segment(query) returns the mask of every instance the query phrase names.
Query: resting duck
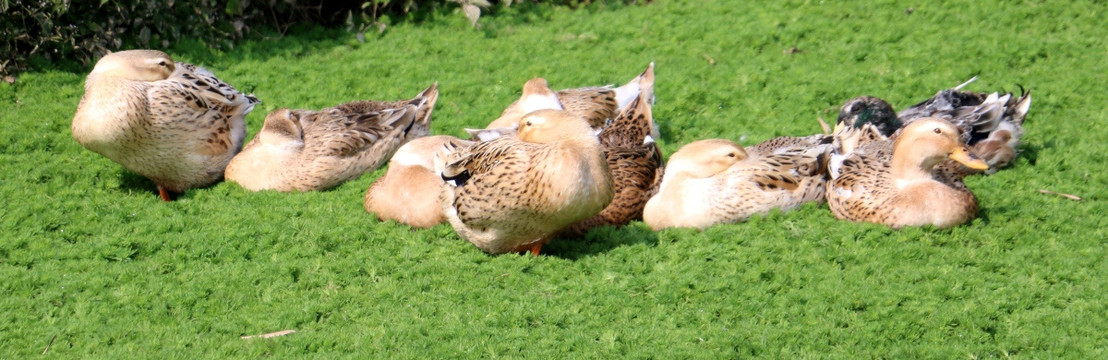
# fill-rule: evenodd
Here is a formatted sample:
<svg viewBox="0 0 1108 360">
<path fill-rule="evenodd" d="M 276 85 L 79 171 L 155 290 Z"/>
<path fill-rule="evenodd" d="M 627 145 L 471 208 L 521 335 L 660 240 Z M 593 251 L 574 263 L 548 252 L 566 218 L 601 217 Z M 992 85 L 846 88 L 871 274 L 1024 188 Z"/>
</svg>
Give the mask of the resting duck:
<svg viewBox="0 0 1108 360">
<path fill-rule="evenodd" d="M 528 251 L 537 256 L 543 245 L 568 226 L 595 215 L 607 206 L 614 196 L 612 179 L 598 140 L 587 121 L 566 111 L 548 109 L 530 113 L 520 119 L 518 137 L 505 136 L 479 143 L 450 155 L 439 173 L 447 183 L 441 197 L 443 212 L 458 235 L 489 254 Z"/>
<path fill-rule="evenodd" d="M 653 130 L 652 102 L 654 98 L 653 91 L 654 74 L 652 65 L 639 77 L 640 95 L 630 102 L 620 113 L 610 126 L 603 129 L 598 136 L 606 155 L 606 160 L 614 182 L 614 197 L 611 203 L 598 214 L 574 225 L 563 234 L 573 237 L 583 236 L 590 228 L 606 225 L 623 226 L 634 220 L 641 219 L 644 206 L 657 190 L 662 178 L 663 168 L 662 152 L 650 134 Z"/>
<path fill-rule="evenodd" d="M 1009 93 L 983 93 L 960 90 L 978 78 L 974 78 L 954 88 L 940 91 L 933 97 L 893 115 L 891 106 L 879 99 L 870 97 L 861 97 L 853 99 L 844 104 L 840 113 L 840 123 L 835 126 L 837 130 L 844 126 L 860 128 L 865 124 L 873 124 L 884 137 L 894 137 L 900 128 L 919 119 L 933 117 L 947 120 L 961 130 L 961 139 L 990 165 L 985 172 L 991 174 L 1010 163 L 1016 155 L 1016 149 L 1023 132 L 1022 124 L 1029 111 L 1031 103 L 1031 94 L 1029 90 L 1019 96 Z M 962 167 L 966 174 L 978 171 Z"/>
<path fill-rule="evenodd" d="M 972 169 L 983 170 L 989 166 L 973 154 L 961 140 L 958 128 L 946 120 L 935 118 L 920 118 L 905 126 L 894 140 L 878 141 L 861 146 L 843 159 L 839 171 L 828 187 L 826 196 L 830 208 L 837 218 L 882 224 L 893 227 L 932 225 L 941 228 L 956 226 L 973 218 L 978 208 L 977 200 L 961 181 L 934 169 L 947 158 Z"/>
<path fill-rule="evenodd" d="M 669 158 L 659 192 L 647 202 L 643 215 L 644 222 L 655 230 L 673 227 L 686 227 L 702 229 L 718 223 L 742 221 L 755 214 L 765 214 L 773 209 L 788 210 L 810 201 L 822 201 L 826 179 L 826 162 L 831 146 L 825 143 L 814 146 L 763 146 L 764 152 L 749 152 L 736 143 L 721 138 L 697 141 L 684 146 Z"/>
<path fill-rule="evenodd" d="M 279 109 L 271 112 L 266 118 L 261 130 L 242 152 L 232 159 L 226 170 L 226 178 L 237 183 L 247 190 L 307 191 L 328 189 L 381 166 L 396 149 L 408 141 L 428 134 L 432 110 L 439 94 L 435 84 L 410 100 L 390 102 L 360 101 L 343 104 L 318 111 Z"/>
<path fill-rule="evenodd" d="M 616 117 L 621 109 L 638 96 L 642 80 L 641 75 L 626 84 L 617 88 L 609 86 L 586 87 L 554 91 L 549 88 L 547 80 L 540 78 L 532 78 L 524 84 L 523 93 L 520 99 L 508 106 L 499 117 L 489 124 L 486 128 L 506 128 L 518 123 L 522 116 L 537 110 L 550 109 L 565 110 L 587 120 L 594 129 L 601 129 Z M 653 76 L 653 62 L 647 69 Z M 649 101 L 653 105 L 653 98 Z"/>
<path fill-rule="evenodd" d="M 71 125 L 72 135 L 83 146 L 154 182 L 163 201 L 172 201 L 171 193 L 181 193 L 189 189 L 210 185 L 220 180 L 229 161 L 241 149 L 246 133 L 244 118 L 260 100 L 250 95 L 245 95 L 217 78 L 209 71 L 193 65 L 175 61 L 163 52 L 154 50 L 131 50 L 112 53 L 101 58 L 86 79 L 85 90 Z"/>
<path fill-rule="evenodd" d="M 439 135 L 415 139 L 400 147 L 390 160 L 385 174 L 375 182 L 367 191 L 364 204 L 367 212 L 376 214 L 379 220 L 393 220 L 417 228 L 429 228 L 446 221 L 439 199 L 445 182 L 435 170 L 436 157 L 441 158 L 461 148 L 467 148 L 475 144 L 470 141 L 461 140 L 452 136 Z"/>
</svg>

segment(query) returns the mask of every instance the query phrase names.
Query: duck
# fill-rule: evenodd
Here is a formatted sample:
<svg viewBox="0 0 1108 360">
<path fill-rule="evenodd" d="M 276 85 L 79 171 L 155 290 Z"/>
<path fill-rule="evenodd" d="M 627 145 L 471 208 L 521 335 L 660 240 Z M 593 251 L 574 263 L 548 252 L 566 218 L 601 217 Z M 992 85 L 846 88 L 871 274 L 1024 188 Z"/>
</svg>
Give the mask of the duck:
<svg viewBox="0 0 1108 360">
<path fill-rule="evenodd" d="M 983 171 L 968 168 L 952 163 L 941 165 L 956 170 L 963 175 L 979 173 L 992 174 L 1009 165 L 1018 154 L 1017 147 L 1023 132 L 1023 123 L 1030 109 L 1032 99 L 1030 91 L 1024 91 L 1019 95 L 997 92 L 987 93 L 961 90 L 976 80 L 976 76 L 955 87 L 939 91 L 932 97 L 895 113 L 887 102 L 875 97 L 863 96 L 852 99 L 843 105 L 836 128 L 837 132 L 849 127 L 860 128 L 871 123 L 883 138 L 893 138 L 901 128 L 919 119 L 936 117 L 947 120 L 960 129 L 962 139 L 978 155 L 989 164 L 989 168 Z M 870 132 L 862 131 L 853 134 L 872 137 Z M 851 149 L 848 145 L 844 153 Z"/>
<path fill-rule="evenodd" d="M 459 236 L 489 254 L 528 252 L 537 257 L 543 246 L 567 227 L 597 214 L 611 202 L 613 197 L 613 180 L 598 138 L 586 119 L 564 110 L 544 109 L 524 115 L 520 120 L 516 136 L 501 136 L 452 153 L 436 165 L 436 169 L 446 184 L 440 198 L 443 211 L 449 223 Z"/>
<path fill-rule="evenodd" d="M 225 167 L 241 148 L 246 135 L 245 117 L 260 101 L 255 96 L 244 94 L 218 78 L 209 70 L 187 63 L 174 61 L 168 54 L 157 50 L 129 50 L 110 53 L 99 60 L 86 78 L 85 89 L 71 124 L 71 134 L 80 145 L 113 161 L 153 182 L 161 199 L 167 202 L 187 190 L 211 185 L 222 179 Z"/>
<path fill-rule="evenodd" d="M 750 216 L 767 213 L 775 209 L 786 211 L 808 202 L 823 201 L 826 183 L 826 164 L 832 145 L 825 143 L 815 146 L 785 146 L 786 140 L 766 140 L 775 146 L 763 145 L 760 152 L 747 151 L 743 146 L 726 139 L 707 139 L 689 143 L 670 156 L 659 190 L 646 204 L 643 214 L 643 222 L 656 231 L 673 227 L 704 229 L 715 224 L 745 221 Z"/>
<path fill-rule="evenodd" d="M 903 127 L 895 138 L 863 145 L 845 157 L 838 174 L 834 176 L 827 188 L 826 196 L 829 207 L 836 218 L 858 222 L 867 222 L 881 224 L 894 228 L 930 225 L 940 228 L 948 228 L 962 224 L 975 217 L 978 209 L 977 199 L 961 180 L 936 170 L 936 166 L 949 159 L 972 169 L 983 170 L 988 168 L 988 163 L 975 155 L 963 141 L 957 126 L 942 118 L 919 118 Z"/>
<path fill-rule="evenodd" d="M 663 153 L 651 134 L 655 128 L 652 114 L 654 73 L 652 64 L 638 77 L 640 88 L 639 95 L 627 105 L 610 125 L 602 129 L 598 135 L 602 147 L 614 182 L 614 197 L 610 204 L 596 215 L 573 225 L 562 234 L 568 237 L 582 237 L 590 228 L 607 225 L 619 227 L 629 224 L 632 220 L 640 220 L 646 203 L 659 187 L 664 170 Z"/>
<path fill-rule="evenodd" d="M 547 80 L 540 77 L 530 79 L 524 84 L 521 97 L 506 108 L 499 117 L 488 124 L 486 128 L 506 128 L 518 123 L 522 116 L 537 110 L 550 109 L 565 110 L 586 119 L 594 129 L 598 130 L 608 125 L 628 103 L 638 96 L 643 79 L 641 74 L 624 85 L 614 88 L 610 85 L 574 88 L 552 91 Z M 644 73 L 650 72 L 652 78 L 654 65 L 652 62 Z"/>
<path fill-rule="evenodd" d="M 380 167 L 405 142 L 428 135 L 432 112 L 438 96 L 437 84 L 433 84 L 410 100 L 387 102 L 369 100 L 350 102 L 317 111 L 282 108 L 272 111 L 267 115 L 260 131 L 228 165 L 225 176 L 248 191 L 274 190 L 282 192 L 326 190 Z"/>
<path fill-rule="evenodd" d="M 377 216 L 380 221 L 391 220 L 406 224 L 413 228 L 430 228 L 446 221 L 439 199 L 444 183 L 440 175 L 435 172 L 435 161 L 459 149 L 473 146 L 474 142 L 447 135 L 435 135 L 412 140 L 400 147 L 389 161 L 386 173 L 374 182 L 366 192 L 364 204 L 366 211 Z"/>
</svg>

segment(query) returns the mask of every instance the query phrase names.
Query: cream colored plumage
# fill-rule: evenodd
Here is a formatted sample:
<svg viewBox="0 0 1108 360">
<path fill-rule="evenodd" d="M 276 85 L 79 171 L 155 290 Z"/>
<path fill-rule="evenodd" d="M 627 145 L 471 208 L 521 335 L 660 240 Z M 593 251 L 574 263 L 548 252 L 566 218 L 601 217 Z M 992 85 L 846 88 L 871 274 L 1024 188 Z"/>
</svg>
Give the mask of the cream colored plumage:
<svg viewBox="0 0 1108 360">
<path fill-rule="evenodd" d="M 810 201 L 822 201 L 826 179 L 825 166 L 831 146 L 825 143 L 809 146 L 785 146 L 786 141 L 777 141 L 774 146 L 762 146 L 764 152 L 749 152 L 736 143 L 722 139 L 708 139 L 694 142 L 684 146 L 669 158 L 659 192 L 646 205 L 643 215 L 644 222 L 656 231 L 670 227 L 686 227 L 702 229 L 718 223 L 742 221 L 755 214 L 763 214 L 775 209 L 788 210 Z"/>
<path fill-rule="evenodd" d="M 598 140 L 587 122 L 581 118 L 562 110 L 541 110 L 525 115 L 520 121 L 518 137 L 506 136 L 480 143 L 452 154 L 441 172 L 443 179 L 448 181 L 441 198 L 443 210 L 448 220 L 459 235 L 482 250 L 492 254 L 530 250 L 534 255 L 560 231 L 574 223 L 597 214 L 613 199 L 612 179 Z"/>
<path fill-rule="evenodd" d="M 446 221 L 439 198 L 445 183 L 435 169 L 436 157 L 442 158 L 458 149 L 473 146 L 473 142 L 458 139 L 452 136 L 440 135 L 415 139 L 400 147 L 390 160 L 385 174 L 375 182 L 367 191 L 364 204 L 367 212 L 375 214 L 381 220 L 393 220 L 418 228 L 428 228 Z"/>
<path fill-rule="evenodd" d="M 827 190 L 827 201 L 836 218 L 882 224 L 892 227 L 931 225 L 943 228 L 959 225 L 973 218 L 978 208 L 977 200 L 960 179 L 942 171 L 936 171 L 936 165 L 950 159 L 973 169 L 984 170 L 989 165 L 973 154 L 960 138 L 959 129 L 947 121 L 935 118 L 923 118 L 915 121 L 903 128 L 895 140 L 876 141 L 862 146 L 843 158 L 837 175 L 830 183 Z"/>
<path fill-rule="evenodd" d="M 249 190 L 307 191 L 327 189 L 380 167 L 400 146 L 412 139 L 424 136 L 429 132 L 432 110 L 438 95 L 437 87 L 433 85 L 411 100 L 390 102 L 360 101 L 343 104 L 318 111 L 279 109 L 272 112 L 267 116 L 261 130 L 239 155 L 232 159 L 226 170 L 226 178 Z"/>
<path fill-rule="evenodd" d="M 179 193 L 189 189 L 209 185 L 222 178 L 224 169 L 241 147 L 246 133 L 244 117 L 259 102 L 257 98 L 239 92 L 206 70 L 187 63 L 174 62 L 166 53 L 153 50 L 132 50 L 112 53 L 101 58 L 86 79 L 85 91 L 74 117 L 71 128 L 73 136 L 81 145 L 114 161 L 154 182 L 163 200 L 170 201 L 170 193 Z"/>
</svg>

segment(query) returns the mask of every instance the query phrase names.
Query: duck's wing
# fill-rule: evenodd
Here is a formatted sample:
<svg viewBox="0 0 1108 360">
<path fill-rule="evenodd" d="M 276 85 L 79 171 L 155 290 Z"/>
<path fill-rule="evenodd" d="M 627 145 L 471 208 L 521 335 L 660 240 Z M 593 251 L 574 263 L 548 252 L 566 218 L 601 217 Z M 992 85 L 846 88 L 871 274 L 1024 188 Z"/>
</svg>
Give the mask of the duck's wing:
<svg viewBox="0 0 1108 360">
<path fill-rule="evenodd" d="M 838 218 L 851 219 L 869 219 L 875 216 L 877 210 L 888 197 L 891 186 L 888 176 L 891 166 L 893 141 L 883 141 L 865 146 L 848 155 L 842 160 L 839 171 L 831 181 L 827 189 L 826 198 L 832 211 Z"/>
<path fill-rule="evenodd" d="M 303 129 L 307 155 L 314 158 L 323 157 L 338 157 L 342 158 L 356 156 L 374 145 L 385 143 L 386 150 L 394 150 L 413 127 L 418 110 L 416 106 L 411 104 L 401 107 L 361 113 L 338 107 L 310 113 L 301 113 L 299 117 L 300 124 Z M 389 154 L 381 154 L 382 158 Z"/>
<path fill-rule="evenodd" d="M 654 96 L 652 82 L 640 84 L 638 96 L 627 104 L 611 124 L 602 130 L 598 136 L 603 148 L 610 149 L 619 147 L 634 148 L 640 147 L 646 142 L 653 129 L 652 100 Z"/>
<path fill-rule="evenodd" d="M 151 122 L 170 136 L 179 135 L 178 140 L 185 141 L 192 139 L 195 143 L 185 146 L 200 155 L 217 156 L 236 150 L 241 146 L 245 136 L 245 125 L 243 118 L 258 101 L 254 98 L 237 92 L 224 93 L 219 85 L 213 85 L 207 81 L 186 72 L 179 72 L 169 79 L 153 82 L 146 90 L 147 102 Z"/>
<path fill-rule="evenodd" d="M 543 170 L 536 168 L 534 160 L 544 156 L 541 145 L 524 142 L 512 137 L 501 137 L 490 141 L 477 143 L 467 148 L 460 148 L 454 153 L 447 156 L 447 162 L 440 173 L 447 186 L 453 187 L 454 198 L 450 204 L 457 212 L 457 217 L 469 227 L 479 229 L 508 221 L 515 213 L 518 203 L 535 200 L 527 180 Z"/>
<path fill-rule="evenodd" d="M 586 119 L 594 129 L 599 129 L 604 127 L 618 115 L 619 106 L 616 91 L 608 86 L 603 87 L 591 87 L 560 90 L 555 93 L 564 109 Z"/>
<path fill-rule="evenodd" d="M 232 86 L 221 80 L 208 70 L 188 63 L 177 62 L 175 71 L 167 80 L 173 82 L 177 82 L 190 89 L 193 95 L 199 98 L 205 99 L 209 106 L 220 106 L 237 108 L 243 116 L 248 113 L 261 101 L 252 95 L 245 94 L 237 90 Z"/>
</svg>

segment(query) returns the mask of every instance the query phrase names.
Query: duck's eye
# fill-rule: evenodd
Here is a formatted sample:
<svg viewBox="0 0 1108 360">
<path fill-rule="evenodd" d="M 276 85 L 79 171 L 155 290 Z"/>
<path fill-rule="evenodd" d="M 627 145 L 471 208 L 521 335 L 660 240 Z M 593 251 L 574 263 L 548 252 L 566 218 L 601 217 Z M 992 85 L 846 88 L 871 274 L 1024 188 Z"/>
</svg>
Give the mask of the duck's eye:
<svg viewBox="0 0 1108 360">
<path fill-rule="evenodd" d="M 935 128 L 933 131 L 937 134 L 942 134 L 942 130 L 939 128 Z"/>
</svg>

